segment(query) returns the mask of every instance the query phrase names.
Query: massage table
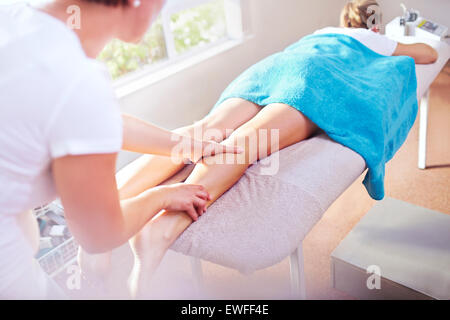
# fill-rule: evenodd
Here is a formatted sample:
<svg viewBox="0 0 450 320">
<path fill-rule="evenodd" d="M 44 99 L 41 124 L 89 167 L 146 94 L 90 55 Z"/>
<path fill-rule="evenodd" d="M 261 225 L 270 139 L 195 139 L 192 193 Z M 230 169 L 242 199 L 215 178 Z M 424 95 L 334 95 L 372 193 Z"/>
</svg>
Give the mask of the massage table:
<svg viewBox="0 0 450 320">
<path fill-rule="evenodd" d="M 238 270 L 245 274 L 270 267 L 290 256 L 290 274 L 293 297 L 302 299 L 306 297 L 302 242 L 307 235 L 335 200 L 365 172 L 366 166 L 364 159 L 357 153 L 333 141 L 323 133 L 285 149 L 250 167 L 238 182 L 209 208 L 208 212 L 186 230 L 170 248 L 175 251 L 191 257 L 193 275 L 198 285 L 202 282 L 201 260 L 207 261 Z M 450 58 L 450 47 L 446 43 L 423 39 L 439 51 L 439 60 L 433 65 L 417 65 L 418 91 L 418 100 L 422 99 L 421 108 L 421 140 L 425 140 L 428 103 L 428 89 Z M 279 161 L 279 171 L 274 175 L 263 175 L 264 169 L 270 160 Z M 422 41 L 422 39 L 410 39 L 406 38 L 396 39 L 402 42 Z M 421 152 L 426 144 L 421 141 Z M 280 159 L 269 159 L 276 157 Z"/>
</svg>

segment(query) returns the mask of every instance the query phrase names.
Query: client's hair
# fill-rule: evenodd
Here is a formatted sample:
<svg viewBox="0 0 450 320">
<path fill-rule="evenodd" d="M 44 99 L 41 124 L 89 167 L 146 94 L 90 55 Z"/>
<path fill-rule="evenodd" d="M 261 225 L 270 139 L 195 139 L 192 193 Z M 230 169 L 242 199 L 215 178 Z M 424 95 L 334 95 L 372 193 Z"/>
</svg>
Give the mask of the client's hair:
<svg viewBox="0 0 450 320">
<path fill-rule="evenodd" d="M 376 0 L 354 0 L 346 4 L 341 13 L 340 23 L 341 27 L 354 28 L 361 28 L 370 29 L 367 23 L 369 18 L 373 13 L 368 11 L 369 7 L 374 5 L 380 7 Z"/>
<path fill-rule="evenodd" d="M 102 4 L 110 6 L 124 5 L 128 5 L 129 4 L 129 0 L 85 0 L 83 1 L 89 2 L 93 2 Z"/>
</svg>

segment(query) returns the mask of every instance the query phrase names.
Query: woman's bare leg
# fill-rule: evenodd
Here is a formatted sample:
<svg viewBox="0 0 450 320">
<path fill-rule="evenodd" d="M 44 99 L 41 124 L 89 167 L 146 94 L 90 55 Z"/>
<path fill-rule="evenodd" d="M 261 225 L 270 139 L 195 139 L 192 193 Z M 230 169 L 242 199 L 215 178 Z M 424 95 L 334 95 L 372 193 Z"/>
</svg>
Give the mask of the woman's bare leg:
<svg viewBox="0 0 450 320">
<path fill-rule="evenodd" d="M 175 163 L 168 157 L 146 155 L 141 157 L 120 171 L 116 176 L 121 200 L 136 196 L 148 189 L 158 185 L 174 175 L 184 167 L 184 165 Z M 214 130 L 212 140 L 219 142 L 223 141 L 232 131 L 255 116 L 262 108 L 250 102 L 240 99 L 229 99 L 222 104 L 213 112 L 195 124 L 175 130 L 178 134 L 194 136 L 196 130 L 202 134 L 208 134 L 208 131 Z M 90 255 L 80 249 L 78 255 L 78 261 L 84 275 L 96 283 L 104 283 L 110 270 L 111 252 L 95 255 Z"/>
<path fill-rule="evenodd" d="M 200 139 L 204 139 L 207 134 L 206 139 L 213 140 L 217 142 L 221 142 L 237 128 L 255 116 L 262 108 L 243 99 L 228 99 L 213 112 L 195 124 L 175 130 L 178 134 L 191 136 Z M 169 157 L 165 157 L 149 155 L 144 155 L 137 160 L 126 167 L 117 174 L 117 181 L 121 199 L 126 199 L 136 196 L 146 190 L 160 184 L 168 178 L 172 176 L 184 167 L 184 165 L 175 163 Z M 203 136 L 195 137 L 198 131 Z"/>
<path fill-rule="evenodd" d="M 202 185 L 210 192 L 212 199 L 210 205 L 235 184 L 241 177 L 249 166 L 257 160 L 261 150 L 249 147 L 249 137 L 256 135 L 258 141 L 264 138 L 260 133 L 261 129 L 266 131 L 279 130 L 279 141 L 269 141 L 266 156 L 310 137 L 318 129 L 312 122 L 292 107 L 282 104 L 273 104 L 266 107 L 252 119 L 241 126 L 222 143 L 229 145 L 239 145 L 247 151 L 240 155 L 234 155 L 234 160 L 232 164 L 226 164 L 224 160 L 227 155 L 218 155 L 205 160 L 201 163 L 197 164 L 194 170 L 185 182 Z M 139 260 L 132 278 L 134 293 L 138 296 L 143 293 L 157 267 L 168 249 L 178 237 L 192 222 L 191 218 L 186 214 L 181 212 L 165 212 L 146 225 L 139 235 L 135 237 L 133 245 L 136 252 L 136 256 Z"/>
</svg>

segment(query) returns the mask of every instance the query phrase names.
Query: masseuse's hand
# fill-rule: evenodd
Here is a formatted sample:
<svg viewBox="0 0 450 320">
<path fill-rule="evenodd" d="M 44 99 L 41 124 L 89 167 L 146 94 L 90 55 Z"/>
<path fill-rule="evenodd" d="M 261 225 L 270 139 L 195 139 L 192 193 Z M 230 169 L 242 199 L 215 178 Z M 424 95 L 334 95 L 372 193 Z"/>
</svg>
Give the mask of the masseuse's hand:
<svg viewBox="0 0 450 320">
<path fill-rule="evenodd" d="M 198 185 L 180 184 L 173 184 L 175 185 L 163 186 L 160 187 L 163 194 L 163 209 L 170 211 L 184 211 L 195 221 L 206 212 L 206 208 L 208 201 L 212 199 L 204 187 Z"/>
<path fill-rule="evenodd" d="M 225 153 L 238 154 L 243 153 L 243 149 L 239 147 L 235 146 L 226 146 L 221 144 L 214 141 L 200 141 L 196 140 L 194 143 L 194 149 L 192 153 L 189 158 L 192 162 L 196 163 L 203 158 Z"/>
</svg>

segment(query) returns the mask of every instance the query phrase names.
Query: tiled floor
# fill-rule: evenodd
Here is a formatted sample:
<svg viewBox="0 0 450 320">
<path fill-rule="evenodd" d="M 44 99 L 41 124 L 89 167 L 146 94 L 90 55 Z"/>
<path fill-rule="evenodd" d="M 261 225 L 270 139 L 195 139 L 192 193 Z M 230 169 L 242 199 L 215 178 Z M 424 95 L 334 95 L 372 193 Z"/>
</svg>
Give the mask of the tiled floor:
<svg viewBox="0 0 450 320">
<path fill-rule="evenodd" d="M 417 169 L 418 121 L 416 123 L 407 141 L 394 160 L 389 163 L 387 169 L 386 188 L 388 196 L 409 202 L 448 214 L 450 213 L 450 63 L 432 86 L 431 91 L 428 159 L 429 169 L 425 171 Z M 289 267 L 287 259 L 275 266 L 248 276 L 241 275 L 236 271 L 208 263 L 203 263 L 205 276 L 205 286 L 201 293 L 196 291 L 191 278 L 189 258 L 170 252 L 164 260 L 157 273 L 149 298 L 160 299 L 191 299 L 200 298 L 215 299 L 219 298 L 228 299 L 285 299 L 289 298 Z M 339 243 L 369 209 L 374 203 L 365 192 L 360 179 L 333 205 L 304 241 L 305 266 L 307 277 L 308 299 L 350 299 L 352 298 L 331 288 L 330 281 L 330 254 Z M 129 250 L 125 247 L 116 251 L 113 261 L 115 266 L 110 280 L 111 284 L 108 297 L 115 298 L 126 298 L 126 276 L 131 266 L 131 256 Z"/>
</svg>

